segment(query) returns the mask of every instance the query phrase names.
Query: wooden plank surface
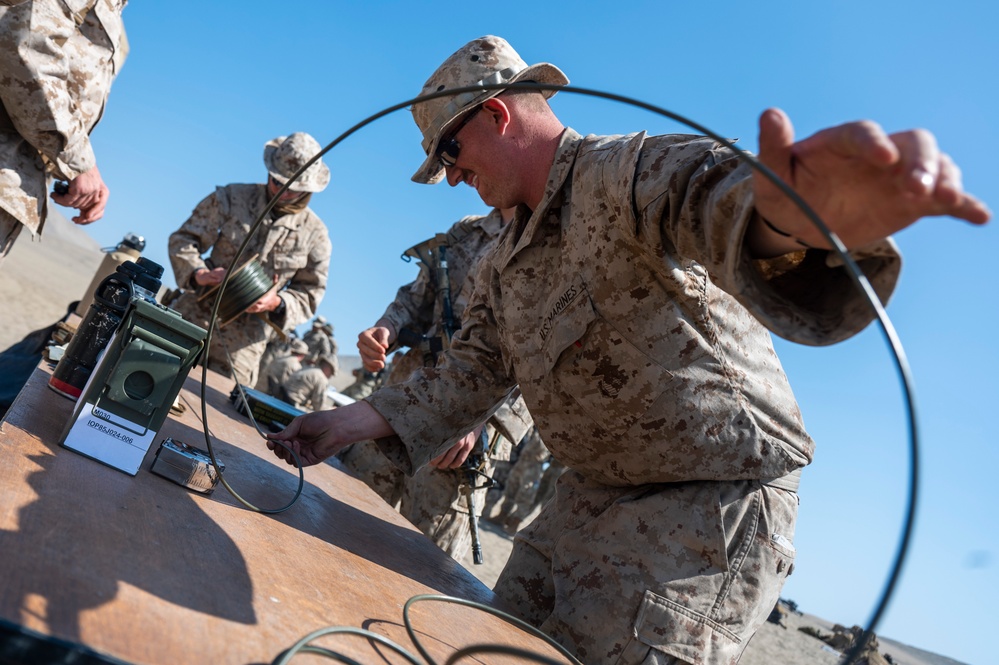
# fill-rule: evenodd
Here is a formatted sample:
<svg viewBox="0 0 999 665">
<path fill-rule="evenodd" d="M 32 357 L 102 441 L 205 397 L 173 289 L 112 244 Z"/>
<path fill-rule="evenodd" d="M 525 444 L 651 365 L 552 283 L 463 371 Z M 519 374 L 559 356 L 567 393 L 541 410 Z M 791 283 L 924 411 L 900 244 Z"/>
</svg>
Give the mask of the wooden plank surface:
<svg viewBox="0 0 999 665">
<path fill-rule="evenodd" d="M 199 495 L 148 471 L 159 441 L 168 436 L 204 449 L 200 399 L 201 368 L 194 369 L 180 396 L 186 413 L 168 418 L 135 478 L 59 446 L 57 440 L 74 405 L 46 387 L 51 370 L 43 361 L 23 390 L 0 427 L 0 618 L 35 632 L 77 643 L 131 663 L 268 663 L 306 634 L 332 625 L 362 628 L 380 633 L 417 654 L 403 627 L 403 604 L 416 594 L 443 594 L 501 607 L 491 592 L 362 484 L 330 463 L 307 468 L 304 494 L 288 511 L 269 516 L 246 509 L 220 485 L 211 496 Z M 226 464 L 226 479 L 248 502 L 271 509 L 287 504 L 297 487 L 297 471 L 274 458 L 257 432 L 227 401 L 232 382 L 210 372 L 205 394 L 216 454 Z M 457 648 L 471 644 L 500 643 L 555 656 L 541 641 L 478 609 L 436 602 L 419 604 L 411 615 L 422 642 L 441 663 Z M 366 662 L 406 662 L 401 658 L 358 637 L 324 638 L 320 644 Z M 320 662 L 317 656 L 300 656 L 294 662 Z M 505 662 L 490 655 L 487 662 Z"/>
</svg>

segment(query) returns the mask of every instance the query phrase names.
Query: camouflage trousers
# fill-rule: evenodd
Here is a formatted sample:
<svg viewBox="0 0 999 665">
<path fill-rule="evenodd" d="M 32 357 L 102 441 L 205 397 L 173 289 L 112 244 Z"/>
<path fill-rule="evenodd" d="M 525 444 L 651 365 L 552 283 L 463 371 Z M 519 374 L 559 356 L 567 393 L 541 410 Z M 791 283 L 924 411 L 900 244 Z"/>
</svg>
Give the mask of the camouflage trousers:
<svg viewBox="0 0 999 665">
<path fill-rule="evenodd" d="M 751 481 L 710 482 L 705 481 L 620 488 L 593 483 L 570 469 L 559 477 L 555 496 L 536 519 L 515 537 L 512 554 L 493 590 L 513 608 L 514 613 L 553 637 L 586 663 L 719 665 L 737 662 L 753 634 L 767 619 L 794 562 L 793 534 L 797 511 L 797 493 Z"/>
<path fill-rule="evenodd" d="M 374 443 L 369 441 L 354 444 L 338 455 L 341 462 L 351 474 L 363 481 L 433 541 L 439 547 L 457 560 L 462 560 L 472 544 L 468 500 L 462 491 L 463 473 L 457 470 L 440 470 L 427 466 L 418 470 L 412 477 L 408 477 L 385 457 Z M 483 487 L 474 491 L 473 498 L 476 508 L 476 516 L 481 516 L 487 489 Z M 481 472 L 491 478 L 493 462 L 488 458 Z M 484 484 L 482 476 L 478 476 L 475 482 L 476 487 Z"/>
</svg>

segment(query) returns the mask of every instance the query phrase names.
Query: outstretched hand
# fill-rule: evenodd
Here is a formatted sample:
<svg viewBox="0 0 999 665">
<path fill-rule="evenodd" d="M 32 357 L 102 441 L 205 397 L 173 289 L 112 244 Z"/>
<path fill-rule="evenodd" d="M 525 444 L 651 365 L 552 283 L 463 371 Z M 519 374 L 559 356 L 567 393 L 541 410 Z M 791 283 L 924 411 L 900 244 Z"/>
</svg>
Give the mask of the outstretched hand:
<svg viewBox="0 0 999 665">
<path fill-rule="evenodd" d="M 277 442 L 283 443 L 298 455 L 303 467 L 318 464 L 348 445 L 355 442 L 392 436 L 395 432 L 386 420 L 364 400 L 331 410 L 313 412 L 297 417 L 281 432 L 267 435 L 267 447 L 279 458 L 291 465 L 296 464 L 292 452 Z"/>
<path fill-rule="evenodd" d="M 331 414 L 335 411 L 317 411 L 297 417 L 281 432 L 268 435 L 267 447 L 279 458 L 294 466 L 296 461 L 289 448 L 297 454 L 303 467 L 318 464 L 336 452 L 337 448 L 334 442 Z M 284 446 L 276 442 L 283 442 Z"/>
<path fill-rule="evenodd" d="M 875 123 L 867 121 L 849 123 L 823 130 L 795 144 L 791 121 L 780 109 L 768 109 L 760 117 L 759 160 L 798 192 L 848 248 L 856 248 L 887 237 L 926 216 L 947 215 L 978 224 L 986 223 L 992 214 L 981 201 L 963 191 L 960 171 L 949 156 L 939 150 L 934 136 L 924 129 L 888 134 Z M 752 241 L 758 253 L 775 254 L 782 242 L 784 251 L 802 248 L 793 239 L 812 247 L 830 248 L 828 242 L 792 201 L 762 174 L 753 172 L 756 211 L 786 236 L 763 232 L 763 248 L 759 244 L 760 233 Z"/>
</svg>

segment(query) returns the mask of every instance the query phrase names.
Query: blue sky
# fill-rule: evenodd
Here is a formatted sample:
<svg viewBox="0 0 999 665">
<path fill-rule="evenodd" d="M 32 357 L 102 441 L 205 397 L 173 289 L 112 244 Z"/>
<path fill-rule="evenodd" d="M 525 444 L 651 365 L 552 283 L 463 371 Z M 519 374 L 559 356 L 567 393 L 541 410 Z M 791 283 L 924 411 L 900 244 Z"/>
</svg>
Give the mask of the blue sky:
<svg viewBox="0 0 999 665">
<path fill-rule="evenodd" d="M 123 13 L 132 48 L 94 139 L 100 167 L 112 194 L 105 218 L 87 229 L 102 246 L 114 245 L 129 230 L 147 239 L 146 256 L 167 266 L 166 239 L 217 184 L 263 181 L 262 145 L 275 136 L 306 130 L 324 145 L 371 114 L 415 96 L 432 69 L 466 41 L 485 34 L 503 35 L 529 63 L 549 60 L 564 70 L 575 85 L 634 97 L 687 116 L 755 151 L 757 115 L 769 105 L 786 109 L 801 137 L 827 126 L 867 117 L 893 131 L 922 126 L 932 130 L 963 170 L 965 186 L 998 210 L 995 147 L 999 138 L 997 8 L 983 0 L 954 0 L 948 3 L 859 1 L 678 3 L 670 2 L 479 3 L 337 2 L 329 0 L 161 2 L 134 0 Z M 921 434 L 922 494 L 914 541 L 899 589 L 878 633 L 969 663 L 994 662 L 994 596 L 999 590 L 999 532 L 992 478 L 999 467 L 998 436 L 987 415 L 997 408 L 997 277 L 993 264 L 999 227 L 973 228 L 955 220 L 933 217 L 896 236 L 906 259 L 901 281 L 888 309 L 912 365 Z M 881 333 L 875 326 L 853 339 L 824 350 L 776 343 L 819 451 L 804 475 L 797 538 L 798 562 L 783 594 L 806 611 L 846 625 L 866 623 L 883 586 L 899 538 L 909 463 L 907 422 L 898 377 Z M 399 286 L 415 277 L 415 267 L 398 259 L 403 249 L 486 207 L 468 187 L 419 186 L 408 179 L 422 159 L 418 131 L 405 110 L 372 123 L 328 154 L 332 185 L 312 200 L 334 241 L 329 289 L 319 311 L 334 323 L 342 352 L 350 353 L 358 333 L 376 320 Z M 565 123 L 583 133 L 690 131 L 646 111 L 578 95 L 559 94 L 552 104 Z"/>
</svg>

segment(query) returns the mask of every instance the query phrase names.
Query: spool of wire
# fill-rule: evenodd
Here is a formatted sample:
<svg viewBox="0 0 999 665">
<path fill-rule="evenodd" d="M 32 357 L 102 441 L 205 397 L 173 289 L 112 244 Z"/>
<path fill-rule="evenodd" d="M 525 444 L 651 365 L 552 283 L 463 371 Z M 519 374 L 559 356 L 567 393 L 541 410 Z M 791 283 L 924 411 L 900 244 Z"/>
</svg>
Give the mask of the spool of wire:
<svg viewBox="0 0 999 665">
<path fill-rule="evenodd" d="M 265 294 L 273 287 L 273 281 L 255 256 L 245 263 L 232 274 L 227 285 L 220 304 L 217 317 L 222 327 L 236 318 Z M 214 297 L 218 287 L 214 287 L 198 299 L 202 301 Z"/>
</svg>

